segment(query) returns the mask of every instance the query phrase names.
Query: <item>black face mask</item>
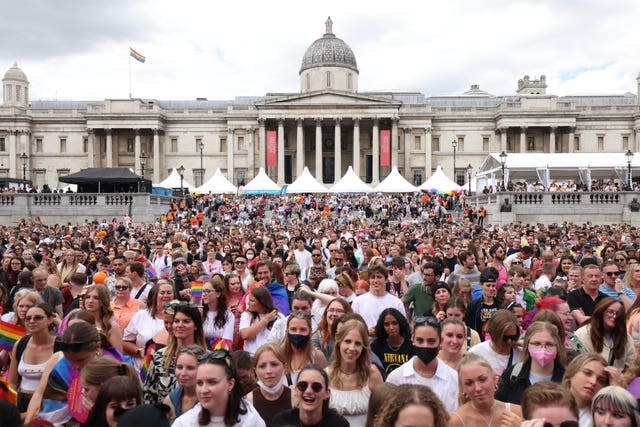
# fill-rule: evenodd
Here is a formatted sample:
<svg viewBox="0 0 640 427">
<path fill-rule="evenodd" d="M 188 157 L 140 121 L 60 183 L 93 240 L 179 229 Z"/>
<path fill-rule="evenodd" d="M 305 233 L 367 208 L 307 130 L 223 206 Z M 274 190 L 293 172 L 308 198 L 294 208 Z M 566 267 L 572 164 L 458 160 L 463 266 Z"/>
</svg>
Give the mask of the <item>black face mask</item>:
<svg viewBox="0 0 640 427">
<path fill-rule="evenodd" d="M 438 354 L 439 350 L 437 347 L 433 348 L 414 347 L 414 352 L 416 355 L 425 365 L 428 364 L 435 359 Z"/>
<path fill-rule="evenodd" d="M 309 335 L 305 335 L 295 334 L 288 333 L 288 338 L 293 347 L 297 349 L 303 349 L 309 341 L 310 337 Z"/>
</svg>

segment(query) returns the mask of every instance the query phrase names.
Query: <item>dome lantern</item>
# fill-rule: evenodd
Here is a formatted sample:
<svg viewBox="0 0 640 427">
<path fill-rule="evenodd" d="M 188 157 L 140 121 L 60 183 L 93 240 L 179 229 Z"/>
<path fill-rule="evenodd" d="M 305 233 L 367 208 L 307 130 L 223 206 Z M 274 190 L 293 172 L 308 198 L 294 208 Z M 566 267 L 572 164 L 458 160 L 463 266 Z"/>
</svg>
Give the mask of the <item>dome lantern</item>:
<svg viewBox="0 0 640 427">
<path fill-rule="evenodd" d="M 24 72 L 18 67 L 17 63 L 14 62 L 13 67 L 6 72 L 2 80 L 3 86 L 3 106 L 14 106 L 26 108 L 28 104 L 28 94 L 29 82 Z"/>
</svg>

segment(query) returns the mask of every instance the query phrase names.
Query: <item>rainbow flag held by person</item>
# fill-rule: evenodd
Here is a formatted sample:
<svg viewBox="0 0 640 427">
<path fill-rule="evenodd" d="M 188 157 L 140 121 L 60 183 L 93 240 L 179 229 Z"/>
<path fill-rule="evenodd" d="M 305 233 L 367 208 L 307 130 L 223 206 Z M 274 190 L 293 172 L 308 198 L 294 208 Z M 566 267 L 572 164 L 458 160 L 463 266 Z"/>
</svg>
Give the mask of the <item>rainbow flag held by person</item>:
<svg viewBox="0 0 640 427">
<path fill-rule="evenodd" d="M 191 281 L 191 297 L 194 298 L 202 298 L 203 282 L 199 281 Z"/>
<path fill-rule="evenodd" d="M 24 327 L 0 320 L 0 350 L 5 350 L 10 354 L 15 343 L 27 333 Z"/>
<path fill-rule="evenodd" d="M 226 350 L 231 351 L 232 346 L 233 344 L 232 340 L 216 337 L 214 337 L 209 340 L 209 345 L 211 350 Z"/>
<path fill-rule="evenodd" d="M 145 63 L 146 59 L 146 57 L 136 51 L 132 48 L 130 46 L 130 56 L 142 63 Z"/>
<path fill-rule="evenodd" d="M 2 380 L 0 380 L 0 400 L 5 400 L 15 405 L 17 404 L 17 393 L 15 389 L 14 389 L 8 384 Z"/>
</svg>

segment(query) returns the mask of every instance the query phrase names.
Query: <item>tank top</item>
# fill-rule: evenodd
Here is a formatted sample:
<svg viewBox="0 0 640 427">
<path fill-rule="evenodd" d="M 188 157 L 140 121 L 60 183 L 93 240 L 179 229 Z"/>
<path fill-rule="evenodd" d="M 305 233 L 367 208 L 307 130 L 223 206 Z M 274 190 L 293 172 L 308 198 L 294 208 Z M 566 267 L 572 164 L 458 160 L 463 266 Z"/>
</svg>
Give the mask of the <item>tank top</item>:
<svg viewBox="0 0 640 427">
<path fill-rule="evenodd" d="M 264 397 L 259 388 L 256 388 L 253 393 L 253 405 L 267 425 L 269 427 L 274 416 L 279 413 L 285 410 L 291 409 L 291 390 L 287 387 L 285 387 L 281 395 L 277 400 L 273 401 L 268 400 Z"/>
<path fill-rule="evenodd" d="M 18 373 L 21 378 L 20 385 L 20 390 L 25 392 L 32 393 L 36 390 L 39 384 L 46 365 L 47 361 L 41 364 L 29 364 L 24 361 L 24 352 L 20 359 L 17 370 Z"/>
</svg>

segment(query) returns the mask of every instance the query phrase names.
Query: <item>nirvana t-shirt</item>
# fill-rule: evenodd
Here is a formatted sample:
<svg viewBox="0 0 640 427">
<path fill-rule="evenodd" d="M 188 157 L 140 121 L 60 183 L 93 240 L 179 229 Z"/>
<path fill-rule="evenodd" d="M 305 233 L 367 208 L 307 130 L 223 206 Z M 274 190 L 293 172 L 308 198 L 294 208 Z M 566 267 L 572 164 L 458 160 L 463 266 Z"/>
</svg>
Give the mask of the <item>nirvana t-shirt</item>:
<svg viewBox="0 0 640 427">
<path fill-rule="evenodd" d="M 389 375 L 392 371 L 410 360 L 414 355 L 413 345 L 410 340 L 405 339 L 402 345 L 396 349 L 388 344 L 387 340 L 375 340 L 371 345 L 372 352 L 376 354 L 382 362 L 386 375 Z"/>
</svg>

